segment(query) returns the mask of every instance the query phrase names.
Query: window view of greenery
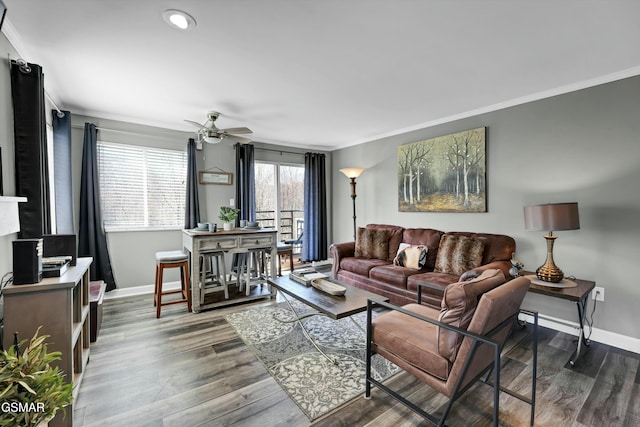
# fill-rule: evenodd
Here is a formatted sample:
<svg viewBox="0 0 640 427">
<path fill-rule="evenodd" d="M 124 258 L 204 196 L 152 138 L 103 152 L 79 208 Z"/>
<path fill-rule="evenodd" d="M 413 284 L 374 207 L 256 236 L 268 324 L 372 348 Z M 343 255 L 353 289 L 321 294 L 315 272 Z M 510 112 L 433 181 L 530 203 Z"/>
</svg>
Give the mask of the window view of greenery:
<svg viewBox="0 0 640 427">
<path fill-rule="evenodd" d="M 255 169 L 256 215 L 259 222 L 264 226 L 276 226 L 280 233 L 279 240 L 296 239 L 302 231 L 303 225 L 304 185 L 304 167 L 300 165 L 290 165 L 256 162 Z"/>
<path fill-rule="evenodd" d="M 186 180 L 187 156 L 185 151 L 163 149 L 103 142 L 98 142 L 98 165 L 100 181 L 103 221 L 106 231 L 129 229 L 155 229 L 183 227 L 184 223 Z"/>
</svg>

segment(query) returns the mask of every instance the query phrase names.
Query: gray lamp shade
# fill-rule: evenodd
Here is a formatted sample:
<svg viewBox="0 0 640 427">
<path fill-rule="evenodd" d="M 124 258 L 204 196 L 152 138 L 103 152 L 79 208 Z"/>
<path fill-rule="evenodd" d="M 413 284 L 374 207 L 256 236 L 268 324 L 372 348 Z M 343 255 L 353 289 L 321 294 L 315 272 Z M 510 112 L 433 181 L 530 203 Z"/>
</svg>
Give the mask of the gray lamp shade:
<svg viewBox="0 0 640 427">
<path fill-rule="evenodd" d="M 558 203 L 529 206 L 524 206 L 525 229 L 535 231 L 547 231 L 574 230 L 580 228 L 577 202 L 572 202 L 568 203 Z"/>
</svg>

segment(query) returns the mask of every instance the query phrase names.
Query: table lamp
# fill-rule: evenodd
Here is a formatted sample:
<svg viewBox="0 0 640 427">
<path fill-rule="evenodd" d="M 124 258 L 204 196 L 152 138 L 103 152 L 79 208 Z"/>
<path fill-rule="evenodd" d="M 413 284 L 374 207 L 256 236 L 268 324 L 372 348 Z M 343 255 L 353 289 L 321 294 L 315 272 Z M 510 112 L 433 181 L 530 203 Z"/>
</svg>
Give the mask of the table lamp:
<svg viewBox="0 0 640 427">
<path fill-rule="evenodd" d="M 562 281 L 564 277 L 563 271 L 556 266 L 553 257 L 553 248 L 555 240 L 558 237 L 553 235 L 553 231 L 574 230 L 580 228 L 579 221 L 578 206 L 577 202 L 571 202 L 567 203 L 554 203 L 531 206 L 524 206 L 525 227 L 527 230 L 538 231 L 544 230 L 548 231 L 548 235 L 544 236 L 547 242 L 547 257 L 545 263 L 536 270 L 536 276 L 541 280 L 548 282 L 556 283 Z"/>
</svg>

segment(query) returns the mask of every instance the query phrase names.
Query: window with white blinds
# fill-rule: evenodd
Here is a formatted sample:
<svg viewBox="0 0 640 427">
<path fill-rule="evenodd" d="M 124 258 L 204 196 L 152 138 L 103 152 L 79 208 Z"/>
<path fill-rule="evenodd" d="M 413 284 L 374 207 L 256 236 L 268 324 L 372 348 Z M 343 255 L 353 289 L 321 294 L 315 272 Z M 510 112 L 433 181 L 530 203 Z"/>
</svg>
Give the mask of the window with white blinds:
<svg viewBox="0 0 640 427">
<path fill-rule="evenodd" d="M 182 151 L 112 143 L 99 141 L 97 145 L 101 200 L 104 226 L 106 231 L 138 229 L 182 228 L 184 224 L 187 165 L 187 152 Z"/>
</svg>

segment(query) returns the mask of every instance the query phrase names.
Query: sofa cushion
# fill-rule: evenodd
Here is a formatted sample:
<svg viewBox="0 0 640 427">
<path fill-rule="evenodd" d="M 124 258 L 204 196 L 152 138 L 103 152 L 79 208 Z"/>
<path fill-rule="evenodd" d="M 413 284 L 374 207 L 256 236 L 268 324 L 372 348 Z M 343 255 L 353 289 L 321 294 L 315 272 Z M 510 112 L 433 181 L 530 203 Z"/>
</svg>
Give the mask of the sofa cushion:
<svg viewBox="0 0 640 427">
<path fill-rule="evenodd" d="M 402 360 L 410 365 L 427 372 L 445 381 L 449 375 L 451 366 L 449 360 L 440 355 L 438 351 L 435 338 L 437 326 L 433 324 L 412 317 L 397 311 L 390 311 L 372 319 L 372 340 L 375 344 L 374 351 L 384 355 L 390 354 L 398 358 L 402 354 Z M 410 311 L 435 320 L 437 313 L 434 309 L 416 304 L 410 304 L 402 307 Z"/>
<path fill-rule="evenodd" d="M 426 264 L 428 248 L 423 245 L 410 245 L 401 243 L 398 253 L 394 259 L 392 264 L 416 270 L 422 269 Z"/>
<path fill-rule="evenodd" d="M 389 240 L 390 234 L 389 230 L 383 229 L 372 229 L 359 227 L 357 231 L 357 236 L 355 248 L 355 257 L 374 259 L 386 260 L 388 257 Z"/>
<path fill-rule="evenodd" d="M 495 269 L 490 269 L 483 272 L 480 276 L 465 282 L 459 282 L 449 285 L 445 290 L 442 301 L 440 314 L 438 318 L 439 321 L 466 330 L 472 318 L 480 296 L 484 293 L 502 284 L 506 281 L 505 277 L 501 270 Z M 437 329 L 438 349 L 440 355 L 447 358 L 453 362 L 457 354 L 458 348 L 462 341 L 463 336 L 455 332 L 440 327 Z"/>
<path fill-rule="evenodd" d="M 369 272 L 372 268 L 387 265 L 391 264 L 386 260 L 372 259 L 357 258 L 351 257 L 347 257 L 340 260 L 340 269 L 354 273 L 365 277 L 369 277 Z"/>
<path fill-rule="evenodd" d="M 406 289 L 407 285 L 407 278 L 415 274 L 419 273 L 419 270 L 412 269 L 404 267 L 392 265 L 387 265 L 383 266 L 379 266 L 372 268 L 369 272 L 369 278 L 381 281 L 399 288 Z"/>
<path fill-rule="evenodd" d="M 460 275 L 469 270 L 478 267 L 482 264 L 483 255 L 486 239 L 478 237 L 478 238 L 456 235 L 445 234 L 441 239 L 436 260 L 434 271 L 443 273 Z"/>
<path fill-rule="evenodd" d="M 437 307 L 440 308 L 440 301 L 445 288 L 449 285 L 458 281 L 459 280 L 457 275 L 452 275 L 444 273 L 430 272 L 419 272 L 419 273 L 408 278 L 407 283 L 407 289 L 416 293 L 420 284 L 427 284 L 431 287 L 434 287 L 440 289 Z M 427 293 L 433 292 L 430 288 Z M 426 289 L 423 289 L 423 296 L 424 294 Z"/>
</svg>

